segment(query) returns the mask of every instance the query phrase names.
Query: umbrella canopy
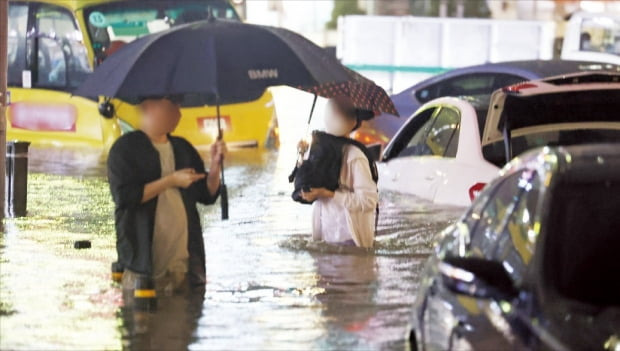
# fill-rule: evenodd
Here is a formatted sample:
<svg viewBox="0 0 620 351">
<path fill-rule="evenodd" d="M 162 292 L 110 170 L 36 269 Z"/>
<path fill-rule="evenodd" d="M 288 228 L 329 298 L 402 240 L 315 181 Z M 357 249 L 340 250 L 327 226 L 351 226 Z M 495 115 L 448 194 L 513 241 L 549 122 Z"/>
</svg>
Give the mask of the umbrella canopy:
<svg viewBox="0 0 620 351">
<path fill-rule="evenodd" d="M 281 85 L 308 88 L 338 82 L 345 82 L 351 79 L 350 71 L 334 57 L 302 36 L 284 29 L 222 20 L 209 20 L 180 26 L 164 32 L 144 37 L 125 46 L 101 64 L 73 94 L 90 97 L 104 96 L 119 98 L 130 102 L 148 96 L 183 95 L 197 95 L 203 98 L 202 104 L 223 104 L 250 101 L 259 97 L 267 87 Z"/>
<path fill-rule="evenodd" d="M 346 96 L 350 98 L 354 106 L 358 108 L 374 112 L 370 117 L 378 116 L 383 113 L 391 114 L 398 117 L 399 115 L 391 99 L 382 87 L 377 85 L 372 81 L 357 73 L 347 68 L 349 79 L 343 82 L 331 82 L 319 85 L 311 86 L 300 86 L 297 88 L 323 97 L 330 98 L 338 96 Z"/>
<path fill-rule="evenodd" d="M 327 98 L 343 95 L 349 97 L 357 108 L 374 111 L 376 116 L 382 112 L 398 115 L 393 103 L 385 91 L 372 81 L 345 67 L 334 57 L 321 48 L 299 34 L 280 28 L 247 24 L 231 21 L 213 19 L 180 26 L 157 34 L 146 36 L 125 46 L 102 63 L 73 94 L 93 98 L 100 96 L 114 97 L 134 103 L 144 97 L 157 96 L 180 95 L 183 106 L 213 105 L 244 102 L 258 99 L 268 86 L 287 85 Z"/>
</svg>

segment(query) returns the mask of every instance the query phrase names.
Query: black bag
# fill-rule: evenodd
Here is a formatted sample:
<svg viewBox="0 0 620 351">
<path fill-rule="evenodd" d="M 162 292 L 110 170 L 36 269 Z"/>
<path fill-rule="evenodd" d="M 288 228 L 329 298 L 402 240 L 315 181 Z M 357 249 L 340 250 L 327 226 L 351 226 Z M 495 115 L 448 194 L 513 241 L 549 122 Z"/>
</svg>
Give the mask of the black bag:
<svg viewBox="0 0 620 351">
<path fill-rule="evenodd" d="M 378 174 L 376 166 L 372 156 L 364 145 L 354 140 L 344 137 L 339 137 L 320 131 L 313 131 L 308 159 L 303 161 L 300 165 L 295 167 L 289 179 L 290 183 L 294 181 L 294 190 L 292 194 L 293 200 L 305 204 L 311 204 L 301 197 L 301 191 L 308 191 L 312 188 L 325 188 L 331 191 L 338 189 L 344 148 L 345 145 L 353 145 L 359 148 L 367 157 L 371 171 L 372 177 L 376 184 L 378 180 Z"/>
</svg>

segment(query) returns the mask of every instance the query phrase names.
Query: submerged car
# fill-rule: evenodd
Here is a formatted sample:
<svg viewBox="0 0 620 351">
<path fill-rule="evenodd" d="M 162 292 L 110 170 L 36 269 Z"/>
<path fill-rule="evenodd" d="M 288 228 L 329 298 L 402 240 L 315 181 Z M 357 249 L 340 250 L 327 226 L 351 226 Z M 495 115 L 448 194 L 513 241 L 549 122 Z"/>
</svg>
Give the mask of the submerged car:
<svg viewBox="0 0 620 351">
<path fill-rule="evenodd" d="M 497 350 L 522 349 L 545 350 L 620 350 L 620 260 L 617 253 L 620 243 L 620 152 L 616 144 L 593 144 L 567 147 L 545 148 L 532 151 L 514 160 L 502 170 L 501 175 L 484 189 L 460 220 L 443 231 L 434 252 L 426 264 L 414 305 L 409 338 L 412 350 Z"/>
<path fill-rule="evenodd" d="M 409 117 L 424 104 L 441 97 L 454 96 L 473 96 L 487 101 L 490 96 L 495 90 L 524 81 L 536 80 L 569 73 L 605 70 L 615 72 L 620 72 L 620 66 L 610 64 L 586 61 L 565 61 L 555 60 L 549 61 L 536 60 L 516 61 L 478 65 L 455 69 L 445 73 L 432 77 L 414 85 L 397 94 L 391 96 L 400 116 Z M 355 134 L 356 139 L 367 144 L 379 143 L 386 144 L 396 133 L 406 120 L 383 114 L 364 124 Z"/>
<path fill-rule="evenodd" d="M 441 98 L 427 103 L 410 118 L 386 147 L 379 164 L 379 188 L 416 195 L 436 203 L 463 206 L 471 205 L 471 199 L 491 180 L 497 176 L 499 169 L 515 156 L 540 146 L 569 145 L 596 142 L 620 142 L 620 73 L 599 73 L 579 73 L 517 84 L 497 91 L 492 95 L 489 109 L 486 113 L 484 108 L 488 103 L 469 99 Z"/>
</svg>

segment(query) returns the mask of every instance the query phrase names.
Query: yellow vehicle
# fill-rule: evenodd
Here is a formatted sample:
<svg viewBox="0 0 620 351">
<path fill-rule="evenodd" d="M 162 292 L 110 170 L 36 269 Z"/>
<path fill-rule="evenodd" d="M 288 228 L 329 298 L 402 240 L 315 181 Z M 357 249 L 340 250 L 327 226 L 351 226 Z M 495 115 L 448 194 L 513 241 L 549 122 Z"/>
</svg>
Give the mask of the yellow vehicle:
<svg viewBox="0 0 620 351">
<path fill-rule="evenodd" d="M 90 146 L 106 150 L 124 132 L 138 127 L 139 115 L 135 106 L 119 100 L 111 100 L 112 110 L 102 101 L 95 101 L 71 95 L 73 91 L 95 67 L 125 44 L 141 36 L 167 29 L 175 25 L 206 19 L 210 13 L 217 17 L 235 20 L 239 19 L 233 7 L 224 0 L 12 0 L 9 4 L 8 73 L 10 103 L 7 113 L 7 138 L 31 141 L 34 145 Z M 277 146 L 279 141 L 277 121 L 271 93 L 267 91 L 254 102 L 222 106 L 224 137 L 231 146 Z M 216 136 L 215 107 L 182 108 L 183 117 L 175 133 L 186 138 L 197 146 L 210 144 Z"/>
</svg>

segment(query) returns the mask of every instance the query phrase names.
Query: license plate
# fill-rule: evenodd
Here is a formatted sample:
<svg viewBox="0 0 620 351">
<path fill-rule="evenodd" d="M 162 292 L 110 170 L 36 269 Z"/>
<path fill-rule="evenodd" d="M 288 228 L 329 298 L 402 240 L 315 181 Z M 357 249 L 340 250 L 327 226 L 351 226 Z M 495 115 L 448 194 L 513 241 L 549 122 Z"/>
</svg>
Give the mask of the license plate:
<svg viewBox="0 0 620 351">
<path fill-rule="evenodd" d="M 213 133 L 217 134 L 218 130 L 217 117 L 215 116 L 210 116 L 208 117 L 199 117 L 197 120 L 198 128 L 202 131 L 206 133 Z M 225 132 L 231 131 L 231 125 L 230 116 L 222 116 L 220 121 L 222 130 Z"/>
</svg>

